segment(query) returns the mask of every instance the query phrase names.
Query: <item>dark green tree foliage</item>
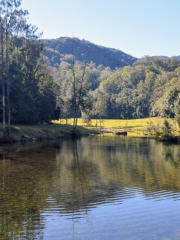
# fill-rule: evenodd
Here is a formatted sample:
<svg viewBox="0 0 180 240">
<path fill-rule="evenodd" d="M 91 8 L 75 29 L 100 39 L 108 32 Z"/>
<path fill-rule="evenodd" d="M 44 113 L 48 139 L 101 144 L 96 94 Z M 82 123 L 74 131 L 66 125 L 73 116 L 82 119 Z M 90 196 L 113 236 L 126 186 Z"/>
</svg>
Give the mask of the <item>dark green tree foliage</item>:
<svg viewBox="0 0 180 240">
<path fill-rule="evenodd" d="M 161 115 L 168 118 L 174 118 L 175 116 L 175 104 L 178 96 L 180 92 L 178 89 L 171 89 L 168 93 L 163 103 L 163 106 L 161 110 Z"/>
<path fill-rule="evenodd" d="M 39 39 L 40 35 L 37 33 L 37 29 L 26 22 L 28 12 L 20 10 L 21 1 L 6 0 L 0 2 L 1 12 L 1 53 L 0 57 L 1 65 L 1 72 L 2 94 L 1 99 L 4 100 L 4 105 L 1 101 L 2 110 L 0 116 L 1 121 L 6 122 L 9 129 L 10 122 L 15 123 L 32 124 L 45 121 L 47 122 L 54 118 L 58 118 L 57 98 L 59 90 L 59 86 L 56 84 L 48 70 L 47 62 L 42 59 L 42 52 L 44 49 L 44 44 Z"/>
<path fill-rule="evenodd" d="M 91 113 L 91 117 L 100 118 L 100 117 L 107 118 L 112 118 L 116 119 L 121 118 L 143 118 L 151 116 L 174 117 L 180 114 L 179 106 L 180 100 L 180 61 L 175 58 L 176 57 L 171 58 L 159 59 L 155 57 L 145 57 L 144 59 L 136 61 L 133 66 L 128 66 L 116 70 L 105 79 L 99 82 L 99 86 L 93 91 L 93 110 Z"/>
<path fill-rule="evenodd" d="M 10 66 L 11 79 L 13 87 L 11 89 L 11 93 L 12 123 L 20 123 L 31 124 L 45 121 L 46 122 L 59 117 L 59 116 L 56 117 L 57 110 L 56 105 L 59 86 L 53 80 L 52 76 L 48 73 L 47 68 L 47 64 L 39 61 L 41 56 L 41 52 L 43 48 L 43 44 L 38 41 L 30 40 L 22 38 L 23 39 L 18 39 L 19 45 L 18 50 L 14 54 L 14 59 Z"/>
<path fill-rule="evenodd" d="M 60 118 L 66 118 L 73 117 L 74 102 L 76 105 L 75 109 L 78 109 L 77 116 L 80 117 L 82 116 L 82 112 L 89 114 L 89 111 L 92 105 L 92 93 L 91 89 L 97 89 L 101 81 L 107 78 L 106 77 L 111 75 L 112 71 L 107 67 L 101 66 L 101 69 L 98 69 L 95 64 L 91 62 L 90 64 L 86 63 L 86 64 L 75 60 L 72 69 L 72 61 L 73 57 L 71 54 L 68 58 L 70 63 L 64 61 L 60 64 L 58 74 L 54 68 L 51 68 L 51 71 L 54 72 L 54 77 L 58 83 L 60 87 L 61 107 Z M 82 75 L 84 71 L 84 76 Z"/>
<path fill-rule="evenodd" d="M 87 64 L 86 69 L 86 81 L 83 83 L 91 87 L 89 92 L 89 88 L 84 86 L 86 90 L 84 96 L 89 96 L 93 103 L 92 111 L 88 110 L 88 114 L 93 118 L 99 118 L 97 119 L 108 118 L 117 119 L 121 118 L 125 119 L 136 118 L 143 118 L 152 116 L 173 117 L 180 116 L 180 61 L 175 58 L 164 58 L 160 59 L 155 57 L 146 57 L 135 62 L 133 66 L 126 66 L 122 68 L 118 68 L 113 71 L 109 68 L 102 65 L 96 66 L 96 64 L 92 62 Z M 60 95 L 62 99 L 61 116 L 64 117 L 73 117 L 71 109 L 72 109 L 70 102 L 72 103 L 72 86 L 73 78 L 70 60 L 73 57 L 70 55 L 65 59 L 69 61 L 62 61 L 59 66 L 59 70 L 55 70 L 52 66 L 51 70 L 54 74 L 56 80 L 60 86 Z M 76 61 L 75 65 L 76 79 L 78 84 L 78 76 L 80 76 L 82 72 L 82 62 Z M 89 106 L 85 106 L 81 110 L 87 110 Z M 80 113 L 77 117 L 81 117 Z"/>
</svg>

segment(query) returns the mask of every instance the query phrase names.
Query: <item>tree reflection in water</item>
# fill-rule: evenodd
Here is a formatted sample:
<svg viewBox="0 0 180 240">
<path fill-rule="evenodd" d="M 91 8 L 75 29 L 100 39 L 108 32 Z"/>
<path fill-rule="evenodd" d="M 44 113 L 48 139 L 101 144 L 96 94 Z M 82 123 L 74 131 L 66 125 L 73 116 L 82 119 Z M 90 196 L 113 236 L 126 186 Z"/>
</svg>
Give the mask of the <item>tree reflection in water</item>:
<svg viewBox="0 0 180 240">
<path fill-rule="evenodd" d="M 0 149 L 2 158 L 0 161 L 0 180 L 1 178 L 0 187 L 0 239 L 17 239 L 21 238 L 28 239 L 41 239 L 43 235 L 44 220 L 40 213 L 41 208 L 45 206 L 47 197 L 51 184 L 51 180 L 55 165 L 55 153 L 46 155 L 46 150 L 40 147 L 32 149 L 27 147 L 19 147 L 15 148 L 9 147 L 4 147 Z"/>
<path fill-rule="evenodd" d="M 137 193 L 141 194 L 146 199 L 155 199 L 159 197 L 160 192 L 164 191 L 163 197 L 159 199 L 166 199 L 166 192 L 176 193 L 176 200 L 179 200 L 180 184 L 179 145 L 167 145 L 150 140 L 135 139 L 111 136 L 113 137 L 101 137 L 87 138 L 75 141 L 63 141 L 59 143 L 54 143 L 34 146 L 14 147 L 0 147 L 0 154 L 0 239 L 14 239 L 18 238 L 33 239 L 39 239 L 44 237 L 44 233 L 46 226 L 47 217 L 54 212 L 61 218 L 71 219 L 72 229 L 72 237 L 75 225 L 80 218 L 85 218 L 88 224 L 91 224 L 90 218 L 90 214 L 93 209 L 97 208 L 103 204 L 123 204 L 126 200 L 135 198 Z"/>
</svg>

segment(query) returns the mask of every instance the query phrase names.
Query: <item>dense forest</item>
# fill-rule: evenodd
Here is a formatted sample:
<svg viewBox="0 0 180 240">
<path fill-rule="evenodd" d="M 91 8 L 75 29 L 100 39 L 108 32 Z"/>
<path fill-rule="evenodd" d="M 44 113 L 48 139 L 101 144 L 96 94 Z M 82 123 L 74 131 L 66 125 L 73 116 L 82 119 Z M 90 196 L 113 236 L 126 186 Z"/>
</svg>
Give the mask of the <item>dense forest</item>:
<svg viewBox="0 0 180 240">
<path fill-rule="evenodd" d="M 34 124 L 48 122 L 54 119 L 74 117 L 75 124 L 77 124 L 77 117 L 83 117 L 84 119 L 97 118 L 123 119 L 138 118 L 142 118 L 152 116 L 160 116 L 170 118 L 179 118 L 180 112 L 180 62 L 177 57 L 170 58 L 164 57 L 145 57 L 139 60 L 118 50 L 107 48 L 93 44 L 87 41 L 66 37 L 52 40 L 41 40 L 41 34 L 38 34 L 37 28 L 27 22 L 28 12 L 20 9 L 21 1 L 6 0 L 0 2 L 0 63 L 1 95 L 0 102 L 1 106 L 0 117 L 3 127 L 4 135 L 8 134 L 10 128 L 10 124 Z"/>
<path fill-rule="evenodd" d="M 91 113 L 94 117 L 100 116 L 104 118 L 142 118 L 151 116 L 174 117 L 179 115 L 180 111 L 179 103 L 180 99 L 180 61 L 175 58 L 171 58 L 163 59 L 147 57 L 134 63 L 133 66 L 129 66 L 113 71 L 109 77 L 99 83 L 99 86 L 92 93 L 94 101 L 93 102 L 94 107 Z"/>
</svg>

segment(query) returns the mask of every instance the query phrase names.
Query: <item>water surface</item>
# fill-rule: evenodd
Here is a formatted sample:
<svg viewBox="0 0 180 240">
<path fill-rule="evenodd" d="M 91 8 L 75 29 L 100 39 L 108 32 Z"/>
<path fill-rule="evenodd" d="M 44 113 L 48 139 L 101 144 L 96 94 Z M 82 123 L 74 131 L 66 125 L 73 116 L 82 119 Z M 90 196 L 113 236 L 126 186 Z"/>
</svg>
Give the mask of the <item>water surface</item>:
<svg viewBox="0 0 180 240">
<path fill-rule="evenodd" d="M 143 239 L 164 239 L 180 239 L 180 146 L 163 144 L 154 140 L 129 138 L 115 135 L 86 138 L 76 141 L 65 141 L 25 146 L 1 146 L 0 151 L 0 239 L 40 239 L 89 240 L 96 239 L 111 240 L 121 239 L 126 240 Z"/>
</svg>

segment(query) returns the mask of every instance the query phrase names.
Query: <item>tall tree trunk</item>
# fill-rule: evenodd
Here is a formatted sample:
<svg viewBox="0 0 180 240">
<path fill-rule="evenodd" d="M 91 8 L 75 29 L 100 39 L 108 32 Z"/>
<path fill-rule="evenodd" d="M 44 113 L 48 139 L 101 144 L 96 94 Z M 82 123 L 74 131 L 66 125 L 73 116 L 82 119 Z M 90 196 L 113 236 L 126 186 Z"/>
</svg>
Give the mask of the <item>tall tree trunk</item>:
<svg viewBox="0 0 180 240">
<path fill-rule="evenodd" d="M 78 113 L 80 109 L 81 99 L 82 95 L 83 85 L 85 77 L 86 70 L 88 57 L 88 53 L 87 52 L 84 64 L 83 72 L 82 74 L 81 81 L 80 90 L 79 88 L 77 99 L 78 97 L 77 101 L 78 99 L 76 106 L 77 104 L 76 109 L 76 117 L 75 126 L 76 134 L 77 132 L 77 125 L 78 117 Z"/>
<path fill-rule="evenodd" d="M 71 68 L 73 76 L 73 135 L 76 136 L 77 134 L 77 129 L 78 113 L 80 109 L 82 93 L 84 80 L 85 80 L 85 76 L 87 64 L 88 57 L 89 55 L 89 51 L 87 52 L 84 63 L 82 75 L 80 84 L 80 88 L 78 89 L 77 90 L 78 84 L 76 84 L 77 78 L 76 79 L 75 67 L 75 63 L 74 48 L 74 44 L 72 41 L 72 57 L 73 55 L 72 64 L 72 68 Z"/>
<path fill-rule="evenodd" d="M 2 69 L 1 76 L 2 80 L 1 78 L 2 84 L 2 100 L 3 116 L 3 137 L 6 137 L 6 111 L 5 96 L 5 86 L 4 71 L 4 46 L 3 31 L 3 26 L 1 12 L 0 15 L 0 20 L 1 36 L 1 63 Z"/>
<path fill-rule="evenodd" d="M 9 74 L 9 40 L 8 29 L 7 16 L 6 18 L 6 73 L 7 89 L 7 133 L 9 136 L 10 132 L 10 113 L 11 115 L 10 110 L 10 89 Z"/>
<path fill-rule="evenodd" d="M 72 65 L 73 81 L 73 133 L 75 136 L 76 132 L 76 79 L 74 65 L 75 67 L 75 57 L 73 51 L 74 50 L 72 47 L 73 60 Z"/>
</svg>

